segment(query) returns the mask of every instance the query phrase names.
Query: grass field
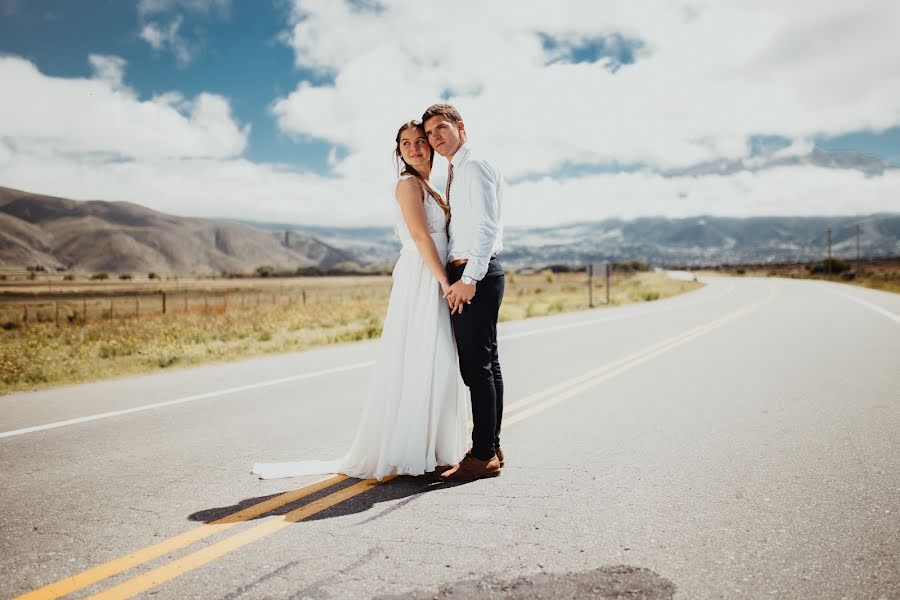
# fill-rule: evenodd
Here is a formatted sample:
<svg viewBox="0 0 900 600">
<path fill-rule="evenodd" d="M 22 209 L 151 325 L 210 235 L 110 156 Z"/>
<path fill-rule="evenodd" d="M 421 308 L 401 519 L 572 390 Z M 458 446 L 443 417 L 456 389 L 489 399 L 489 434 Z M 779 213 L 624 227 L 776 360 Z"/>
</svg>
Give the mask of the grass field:
<svg viewBox="0 0 900 600">
<path fill-rule="evenodd" d="M 23 293 L 35 305 L 27 327 L 17 318 L 23 292 L 4 287 L 7 316 L 0 337 L 0 394 L 194 365 L 379 337 L 390 289 L 390 277 L 329 277 L 268 280 L 238 280 L 180 282 L 170 310 L 164 315 L 158 310 L 128 312 L 133 298 L 119 299 L 124 306 L 85 322 L 77 313 L 86 303 L 78 294 L 94 294 L 90 301 L 106 306 L 110 299 L 102 295 L 138 293 L 135 282 L 106 282 L 106 286 L 68 282 L 35 288 Z M 500 320 L 512 320 L 589 308 L 587 279 L 584 273 L 543 273 L 529 275 L 509 274 Z M 696 289 L 701 283 L 671 280 L 662 273 L 614 274 L 610 295 L 611 305 L 658 300 Z M 605 301 L 606 293 L 602 280 L 594 280 L 595 306 Z M 188 292 L 193 299 L 183 311 L 180 301 Z M 62 305 L 63 316 L 56 325 L 56 304 Z M 151 301 L 152 293 L 138 303 Z"/>
</svg>

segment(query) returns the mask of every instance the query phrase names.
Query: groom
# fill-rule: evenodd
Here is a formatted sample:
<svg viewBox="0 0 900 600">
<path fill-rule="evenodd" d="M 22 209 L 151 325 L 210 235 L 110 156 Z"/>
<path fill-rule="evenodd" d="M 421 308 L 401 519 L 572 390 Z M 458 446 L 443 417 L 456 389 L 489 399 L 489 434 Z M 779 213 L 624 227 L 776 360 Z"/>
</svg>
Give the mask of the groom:
<svg viewBox="0 0 900 600">
<path fill-rule="evenodd" d="M 449 304 L 463 381 L 470 390 L 473 417 L 472 448 L 459 464 L 440 475 L 448 481 L 466 481 L 499 475 L 504 461 L 499 439 L 503 406 L 503 384 L 497 345 L 497 325 L 499 309 L 504 293 L 505 277 L 496 255 L 502 248 L 501 212 L 504 182 L 499 172 L 475 153 L 467 142 L 465 125 L 458 111 L 449 104 L 435 104 L 425 111 L 422 120 L 427 138 L 433 149 L 449 161 L 445 199 L 450 205 L 448 274 L 451 286 L 445 296 Z"/>
</svg>

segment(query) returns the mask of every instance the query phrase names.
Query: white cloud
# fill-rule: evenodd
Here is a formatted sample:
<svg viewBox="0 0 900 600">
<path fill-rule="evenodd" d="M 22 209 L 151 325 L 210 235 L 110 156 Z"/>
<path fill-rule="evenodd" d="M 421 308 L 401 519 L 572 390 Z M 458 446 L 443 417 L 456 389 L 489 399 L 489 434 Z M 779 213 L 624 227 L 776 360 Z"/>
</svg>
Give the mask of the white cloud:
<svg viewBox="0 0 900 600">
<path fill-rule="evenodd" d="M 140 37 L 149 43 L 152 48 L 157 51 L 171 51 L 175 56 L 179 66 L 185 66 L 193 60 L 195 53 L 186 40 L 179 32 L 184 19 L 179 15 L 172 20 L 168 25 L 163 26 L 155 22 L 148 22 L 141 30 Z"/>
<path fill-rule="evenodd" d="M 444 5 L 402 0 L 384 3 L 383 11 L 356 10 L 349 2 L 294 0 L 294 24 L 289 38 L 299 66 L 334 74 L 333 85 L 303 85 L 274 104 L 273 111 L 282 130 L 347 146 L 349 152 L 337 171 L 348 177 L 378 163 L 386 132 L 450 91 L 452 103 L 459 105 L 473 139 L 511 177 L 546 170 L 564 163 L 641 163 L 660 168 L 682 167 L 704 161 L 747 156 L 747 136 L 762 134 L 804 139 L 868 128 L 883 128 L 900 123 L 900 54 L 888 51 L 899 35 L 900 4 L 866 0 L 850 4 L 838 1 L 755 2 L 721 1 L 694 7 L 661 1 L 648 3 L 561 0 L 552 7 L 504 0 L 488 3 L 457 1 L 450 15 Z M 601 64 L 545 64 L 555 53 L 542 50 L 539 32 L 576 41 L 617 34 L 644 43 L 638 61 L 612 73 Z"/>
<path fill-rule="evenodd" d="M 39 72 L 33 64 L 23 59 L 9 56 L 0 57 L 0 80 L 17 93 L 0 95 L 0 135 L 9 147 L 32 156 L 47 156 L 58 154 L 103 156 L 119 160 L 126 159 L 197 158 L 201 157 L 224 158 L 241 155 L 249 137 L 249 126 L 242 126 L 233 119 L 228 100 L 218 95 L 202 94 L 189 101 L 173 93 L 146 100 L 138 99 L 132 90 L 121 84 L 125 61 L 117 57 L 92 55 L 90 60 L 97 74 L 91 79 L 50 77 Z"/>
<path fill-rule="evenodd" d="M 511 179 L 504 218 L 511 227 L 636 216 L 849 214 L 899 210 L 900 171 L 867 177 L 852 169 L 828 169 L 806 164 L 718 175 L 666 177 L 659 173 L 710 161 L 743 159 L 749 167 L 761 167 L 768 159 L 807 155 L 816 136 L 900 125 L 900 55 L 888 51 L 897 36 L 900 4 L 863 0 L 850 4 L 836 0 L 744 3 L 728 0 L 704 4 L 558 1 L 551 10 L 541 3 L 455 1 L 450 19 L 446 6 L 411 0 L 384 1 L 382 10 L 358 9 L 343 0 L 296 1 L 289 39 L 298 66 L 333 75 L 333 84 L 302 84 L 270 105 L 281 131 L 300 140 L 321 139 L 335 146 L 326 157 L 334 176 L 296 173 L 277 165 L 252 163 L 242 156 L 251 130 L 233 117 L 228 99 L 207 93 L 188 98 L 174 91 L 141 100 L 125 83 L 125 62 L 116 57 L 91 56 L 94 77 L 65 79 L 43 75 L 26 59 L 0 56 L 0 80 L 17 94 L 0 94 L 0 185 L 69 197 L 132 201 L 172 213 L 339 225 L 389 224 L 393 216 L 391 154 L 397 127 L 446 95 L 462 110 L 472 142 Z M 611 73 L 605 64 L 550 64 L 537 32 L 580 42 L 614 34 L 644 43 L 638 60 Z M 143 0 L 139 6 L 145 25 L 142 38 L 157 49 L 171 50 L 182 26 L 172 11 L 224 10 L 225 2 Z M 540 178 L 566 164 L 611 163 L 647 165 L 638 172 Z M 748 136 L 752 135 L 782 136 L 791 144 L 765 159 L 749 159 Z M 436 173 L 446 168 L 439 158 Z"/>
<path fill-rule="evenodd" d="M 0 144 L 0 179 L 4 186 L 40 193 L 78 199 L 97 199 L 135 202 L 159 211 L 185 216 L 226 217 L 299 223 L 327 223 L 339 225 L 361 225 L 389 222 L 392 206 L 392 185 L 379 190 L 365 182 L 337 184 L 331 179 L 314 174 L 295 173 L 275 165 L 261 165 L 242 159 L 155 159 L 128 161 L 105 161 L 92 156 L 42 155 L 19 149 L 5 160 Z"/>
<path fill-rule="evenodd" d="M 859 171 L 830 169 L 805 165 L 774 168 L 756 172 L 747 171 L 726 175 L 711 175 L 700 177 L 666 177 L 647 171 L 589 176 L 562 180 L 546 179 L 512 185 L 508 195 L 514 201 L 506 203 L 504 219 L 510 225 L 558 224 L 618 217 L 627 219 L 655 215 L 671 217 L 684 217 L 704 214 L 739 217 L 767 215 L 833 215 L 866 214 L 899 209 L 897 203 L 890 200 L 900 195 L 900 170 L 892 170 L 879 177 L 867 177 Z"/>
<path fill-rule="evenodd" d="M 123 83 L 123 78 L 126 61 L 120 57 L 109 55 L 102 55 L 90 54 L 88 60 L 95 72 L 95 78 L 108 84 L 111 90 L 115 90 L 121 88 Z"/>
<path fill-rule="evenodd" d="M 169 32 L 165 32 L 155 23 L 147 23 L 144 27 L 139 35 L 143 39 L 149 43 L 154 50 L 161 50 L 166 42 L 171 39 Z"/>
</svg>

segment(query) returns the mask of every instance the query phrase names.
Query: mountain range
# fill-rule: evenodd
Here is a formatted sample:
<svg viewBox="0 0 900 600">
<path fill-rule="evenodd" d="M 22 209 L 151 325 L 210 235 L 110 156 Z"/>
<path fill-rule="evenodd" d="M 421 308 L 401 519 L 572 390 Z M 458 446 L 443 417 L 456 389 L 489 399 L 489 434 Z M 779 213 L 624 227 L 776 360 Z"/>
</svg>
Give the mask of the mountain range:
<svg viewBox="0 0 900 600">
<path fill-rule="evenodd" d="M 705 266 L 724 264 L 751 264 L 796 263 L 822 259 L 827 253 L 827 230 L 831 231 L 833 256 L 853 259 L 856 255 L 857 228 L 859 224 L 859 244 L 861 257 L 900 257 L 900 212 L 859 216 L 817 217 L 767 217 L 735 218 L 704 216 L 681 218 L 648 217 L 631 220 L 611 219 L 538 228 L 505 228 L 502 258 L 504 265 L 519 268 L 553 265 L 576 265 L 599 261 L 642 260 L 654 265 Z M 351 253 L 360 264 L 389 262 L 396 258 L 398 245 L 391 228 L 338 228 L 269 223 L 252 223 L 257 227 L 275 231 L 291 229 L 305 233 L 323 242 Z"/>
<path fill-rule="evenodd" d="M 131 202 L 77 201 L 0 187 L 0 268 L 17 270 L 39 267 L 49 270 L 176 273 L 201 275 L 227 272 L 250 273 L 264 264 L 280 269 L 316 268 L 323 271 L 335 269 L 390 269 L 400 249 L 391 227 L 348 228 L 182 217 L 164 214 Z M 732 218 L 705 216 L 675 219 L 651 216 L 628 221 L 616 219 L 537 228 L 506 228 L 502 260 L 508 268 L 539 267 L 554 264 L 582 264 L 595 261 L 637 259 L 656 265 L 700 265 L 803 262 L 822 258 L 826 253 L 826 230 L 831 230 L 833 256 L 855 258 L 858 230 L 862 257 L 900 256 L 900 212 L 873 215 L 836 217 L 770 217 Z"/>
<path fill-rule="evenodd" d="M 48 270 L 181 273 L 197 275 L 227 272 L 250 273 L 262 264 L 286 268 L 317 267 L 328 269 L 353 259 L 351 255 L 300 232 L 275 232 L 240 224 L 208 219 L 179 217 L 165 214 L 129 202 L 79 201 L 41 195 L 0 187 L 0 267 L 14 269 L 41 266 Z"/>
</svg>

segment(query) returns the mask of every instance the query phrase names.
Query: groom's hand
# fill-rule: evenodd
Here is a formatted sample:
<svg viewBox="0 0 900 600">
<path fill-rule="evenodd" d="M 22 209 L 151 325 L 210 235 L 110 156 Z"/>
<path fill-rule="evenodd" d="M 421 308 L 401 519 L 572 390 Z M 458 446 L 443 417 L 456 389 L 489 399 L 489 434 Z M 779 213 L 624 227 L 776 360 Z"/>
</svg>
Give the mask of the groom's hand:
<svg viewBox="0 0 900 600">
<path fill-rule="evenodd" d="M 470 304 L 475 294 L 476 288 L 476 283 L 466 284 L 461 280 L 451 285 L 444 297 L 447 299 L 451 309 L 451 314 L 461 313 L 465 305 Z"/>
</svg>

